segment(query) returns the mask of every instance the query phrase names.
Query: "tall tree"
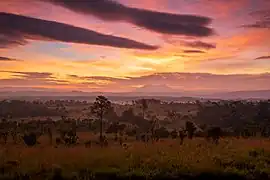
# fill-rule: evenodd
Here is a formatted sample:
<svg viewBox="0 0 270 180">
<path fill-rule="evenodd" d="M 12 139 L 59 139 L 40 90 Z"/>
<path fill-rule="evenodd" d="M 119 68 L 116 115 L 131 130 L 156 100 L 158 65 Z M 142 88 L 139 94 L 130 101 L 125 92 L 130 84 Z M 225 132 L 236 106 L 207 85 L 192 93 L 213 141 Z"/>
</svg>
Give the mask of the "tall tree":
<svg viewBox="0 0 270 180">
<path fill-rule="evenodd" d="M 151 121 L 150 132 L 152 137 L 152 141 L 153 143 L 156 139 L 157 142 L 158 138 L 158 137 L 156 133 L 156 129 L 160 128 L 159 127 L 159 119 L 154 115 L 155 116 L 152 116 Z"/>
<path fill-rule="evenodd" d="M 102 142 L 103 136 L 103 118 L 104 116 L 108 111 L 111 107 L 111 103 L 106 97 L 102 96 L 98 96 L 95 101 L 91 108 L 91 112 L 97 116 L 99 118 L 100 122 L 100 139 Z"/>
<path fill-rule="evenodd" d="M 193 138 L 196 128 L 193 122 L 189 121 L 187 121 L 185 127 L 186 125 L 186 130 L 188 134 L 188 138 L 191 139 Z"/>
<path fill-rule="evenodd" d="M 139 106 L 140 104 L 140 108 L 142 109 L 142 116 L 144 120 L 145 118 L 145 113 L 148 108 L 148 103 L 146 99 L 139 99 L 141 100 L 137 100 L 136 102 Z"/>
</svg>

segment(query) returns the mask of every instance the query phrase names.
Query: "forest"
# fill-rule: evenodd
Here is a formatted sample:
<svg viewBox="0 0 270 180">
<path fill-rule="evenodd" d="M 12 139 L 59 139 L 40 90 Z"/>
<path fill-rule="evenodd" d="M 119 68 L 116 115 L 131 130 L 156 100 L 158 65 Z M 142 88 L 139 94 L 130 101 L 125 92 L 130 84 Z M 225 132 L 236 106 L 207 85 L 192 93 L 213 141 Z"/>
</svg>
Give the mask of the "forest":
<svg viewBox="0 0 270 180">
<path fill-rule="evenodd" d="M 113 178 L 118 179 L 134 178 L 138 179 L 168 179 L 176 177 L 186 179 L 220 178 L 249 179 L 266 179 L 270 177 L 270 139 L 270 101 L 201 101 L 181 103 L 163 101 L 156 99 L 136 99 L 129 103 L 114 103 L 103 96 L 98 96 L 94 102 L 67 100 L 30 101 L 12 100 L 5 100 L 0 102 L 0 115 L 1 119 L 0 128 L 0 160 L 1 178 L 12 179 L 107 179 Z"/>
</svg>

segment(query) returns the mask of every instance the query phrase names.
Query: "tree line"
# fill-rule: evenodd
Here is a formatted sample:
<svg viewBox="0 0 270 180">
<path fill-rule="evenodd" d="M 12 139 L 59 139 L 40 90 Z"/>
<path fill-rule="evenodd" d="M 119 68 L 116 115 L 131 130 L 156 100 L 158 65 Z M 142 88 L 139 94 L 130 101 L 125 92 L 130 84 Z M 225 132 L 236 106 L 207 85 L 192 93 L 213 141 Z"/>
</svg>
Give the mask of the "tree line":
<svg viewBox="0 0 270 180">
<path fill-rule="evenodd" d="M 141 113 L 135 114 L 132 106 L 123 112 L 120 116 L 116 113 L 112 104 L 105 96 L 98 96 L 95 101 L 89 108 L 91 116 L 93 115 L 97 118 L 94 120 L 88 119 L 87 127 L 90 131 L 99 129 L 99 141 L 104 142 L 106 138 L 104 133 L 114 133 L 116 139 L 124 133 L 133 136 L 140 136 L 139 139 L 157 141 L 161 138 L 170 136 L 173 138 L 180 137 L 182 145 L 185 136 L 191 139 L 195 136 L 201 136 L 212 139 L 216 144 L 220 136 L 240 136 L 244 137 L 257 136 L 270 137 L 270 101 L 259 101 L 255 102 L 247 101 L 237 101 L 201 102 L 197 101 L 196 104 L 197 109 L 195 113 L 181 114 L 181 112 L 169 111 L 167 120 L 160 120 L 158 116 L 152 111 L 150 116 L 148 112 L 149 103 L 158 103 L 162 105 L 162 101 L 156 101 L 145 99 L 140 99 L 133 102 L 134 105 L 140 108 Z M 20 101 L 2 101 L 0 104 L 0 116 L 5 122 L 15 116 L 22 115 L 29 112 L 31 116 L 50 115 L 60 115 L 67 110 L 61 101 L 56 101 L 58 105 L 56 109 L 50 109 L 43 103 Z M 70 119 L 73 125 L 72 131 L 60 132 L 64 134 L 62 140 L 69 142 L 75 142 L 76 134 L 80 125 L 73 122 L 82 120 Z M 181 128 L 177 127 L 171 131 L 167 131 L 166 126 L 176 121 L 185 121 L 185 126 Z M 62 115 L 62 121 L 67 122 L 67 117 Z M 126 123 L 134 126 L 128 129 Z M 48 135 L 52 134 L 51 130 L 46 130 Z M 2 123 L 3 127 L 4 130 L 6 125 Z M 173 106 L 172 102 L 169 106 Z M 53 122 L 54 126 L 57 124 Z"/>
</svg>

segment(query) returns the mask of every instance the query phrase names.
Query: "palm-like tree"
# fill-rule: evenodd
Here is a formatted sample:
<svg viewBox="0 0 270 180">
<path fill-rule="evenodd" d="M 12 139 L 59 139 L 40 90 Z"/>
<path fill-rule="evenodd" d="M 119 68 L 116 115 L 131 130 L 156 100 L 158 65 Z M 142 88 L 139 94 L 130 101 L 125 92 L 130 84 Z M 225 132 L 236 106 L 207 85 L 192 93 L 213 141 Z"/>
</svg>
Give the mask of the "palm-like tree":
<svg viewBox="0 0 270 180">
<path fill-rule="evenodd" d="M 100 122 L 100 140 L 104 139 L 103 138 L 103 118 L 104 116 L 108 111 L 111 107 L 111 103 L 106 97 L 102 96 L 98 96 L 95 101 L 91 108 L 91 112 L 97 116 L 99 118 Z"/>
</svg>

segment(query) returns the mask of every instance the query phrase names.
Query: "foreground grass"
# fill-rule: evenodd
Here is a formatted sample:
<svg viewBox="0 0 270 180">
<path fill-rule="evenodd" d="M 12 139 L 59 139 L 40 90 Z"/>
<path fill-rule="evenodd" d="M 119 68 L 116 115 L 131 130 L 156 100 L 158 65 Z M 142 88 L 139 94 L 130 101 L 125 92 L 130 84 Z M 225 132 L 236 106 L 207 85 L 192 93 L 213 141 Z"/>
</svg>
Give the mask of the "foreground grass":
<svg viewBox="0 0 270 180">
<path fill-rule="evenodd" d="M 81 144 L 74 147 L 59 147 L 57 148 L 49 146 L 45 143 L 32 148 L 25 147 L 24 145 L 8 145 L 0 147 L 0 163 L 3 168 L 8 161 L 17 161 L 19 165 L 16 167 L 10 167 L 2 170 L 2 176 L 8 176 L 13 177 L 17 174 L 26 174 L 35 178 L 38 176 L 50 177 L 57 171 L 67 177 L 91 177 L 95 175 L 116 175 L 124 177 L 128 177 L 135 176 L 147 178 L 156 177 L 170 177 L 181 176 L 185 177 L 198 176 L 203 173 L 222 175 L 228 174 L 232 174 L 247 178 L 256 179 L 260 178 L 265 179 L 270 178 L 270 140 L 264 139 L 222 139 L 219 145 L 208 144 L 204 139 L 197 138 L 193 140 L 187 140 L 181 147 L 178 140 L 165 140 L 152 144 L 147 144 L 139 142 L 129 142 L 129 148 L 125 149 L 118 145 L 111 142 L 109 147 L 105 148 L 94 146 L 90 148 L 86 148 Z"/>
</svg>

